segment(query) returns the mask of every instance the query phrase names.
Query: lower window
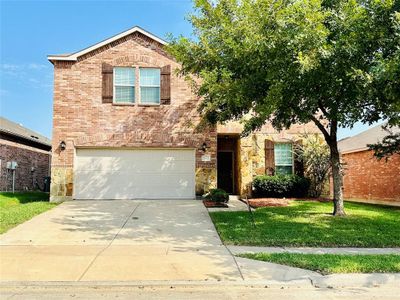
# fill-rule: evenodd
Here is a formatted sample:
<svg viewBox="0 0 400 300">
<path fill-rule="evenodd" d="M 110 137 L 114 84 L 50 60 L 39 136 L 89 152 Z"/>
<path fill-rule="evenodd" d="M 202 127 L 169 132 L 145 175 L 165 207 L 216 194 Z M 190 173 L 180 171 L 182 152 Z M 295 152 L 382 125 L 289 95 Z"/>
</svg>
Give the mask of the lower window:
<svg viewBox="0 0 400 300">
<path fill-rule="evenodd" d="M 290 143 L 276 143 L 274 146 L 275 168 L 275 174 L 280 175 L 286 175 L 293 174 L 293 157 L 292 144 Z"/>
</svg>

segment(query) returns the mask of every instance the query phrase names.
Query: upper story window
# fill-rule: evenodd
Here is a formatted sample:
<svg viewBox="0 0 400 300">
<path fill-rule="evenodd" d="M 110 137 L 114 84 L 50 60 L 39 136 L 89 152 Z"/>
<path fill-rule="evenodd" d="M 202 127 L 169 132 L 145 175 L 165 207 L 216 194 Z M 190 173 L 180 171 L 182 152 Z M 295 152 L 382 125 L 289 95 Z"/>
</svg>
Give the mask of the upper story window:
<svg viewBox="0 0 400 300">
<path fill-rule="evenodd" d="M 147 104 L 160 104 L 160 69 L 156 68 L 140 68 L 140 72 L 139 76 L 140 80 L 140 103 Z"/>
<path fill-rule="evenodd" d="M 135 103 L 135 69 L 127 67 L 115 67 L 114 70 L 114 103 Z"/>
<path fill-rule="evenodd" d="M 275 168 L 275 173 L 285 175 L 294 173 L 293 172 L 293 157 L 292 144 L 290 143 L 276 143 L 274 146 Z"/>
</svg>

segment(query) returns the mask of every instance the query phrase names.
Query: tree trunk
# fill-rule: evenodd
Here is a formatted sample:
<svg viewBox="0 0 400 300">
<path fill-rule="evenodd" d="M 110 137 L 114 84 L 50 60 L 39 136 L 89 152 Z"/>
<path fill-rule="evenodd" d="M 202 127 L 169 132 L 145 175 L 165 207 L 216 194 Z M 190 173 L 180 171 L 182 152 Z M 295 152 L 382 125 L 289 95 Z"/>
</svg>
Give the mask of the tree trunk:
<svg viewBox="0 0 400 300">
<path fill-rule="evenodd" d="M 337 141 L 337 134 L 338 124 L 337 120 L 330 120 L 330 131 L 328 134 L 327 128 L 312 114 L 311 118 L 324 135 L 325 140 L 330 148 L 330 160 L 332 169 L 334 200 L 333 198 L 334 206 L 333 216 L 345 216 L 342 188 L 342 183 L 343 181 L 341 169 L 340 158 Z M 327 114 L 326 110 L 322 106 L 321 111 L 325 114 Z"/>
<path fill-rule="evenodd" d="M 333 186 L 334 207 L 333 216 L 345 216 L 344 206 L 343 202 L 342 183 L 342 176 L 340 160 L 336 137 L 334 140 L 332 139 L 329 144 L 330 150 L 330 155 L 332 168 Z"/>
</svg>

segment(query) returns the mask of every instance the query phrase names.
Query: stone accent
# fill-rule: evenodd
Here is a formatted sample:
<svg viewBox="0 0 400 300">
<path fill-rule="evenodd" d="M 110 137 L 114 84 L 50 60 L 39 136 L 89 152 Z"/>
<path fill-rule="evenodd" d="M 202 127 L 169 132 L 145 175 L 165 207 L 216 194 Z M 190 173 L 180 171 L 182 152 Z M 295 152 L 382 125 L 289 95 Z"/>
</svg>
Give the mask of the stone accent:
<svg viewBox="0 0 400 300">
<path fill-rule="evenodd" d="M 5 167 L 8 161 L 16 161 L 18 165 L 15 171 L 15 191 L 28 191 L 37 190 L 38 185 L 42 190 L 44 187 L 44 178 L 49 176 L 51 153 L 46 151 L 25 145 L 10 141 L 1 139 L 0 142 L 0 191 L 12 191 L 12 172 Z"/>
<path fill-rule="evenodd" d="M 389 157 L 387 161 L 383 159 L 379 161 L 373 155 L 373 151 L 368 150 L 349 153 L 345 153 L 341 155 L 344 166 L 343 191 L 344 199 L 360 202 L 373 203 L 400 206 L 400 155 L 397 154 Z"/>
<path fill-rule="evenodd" d="M 302 139 L 302 134 L 295 131 L 283 131 L 278 133 L 276 132 L 269 133 L 263 132 L 256 132 L 239 140 L 239 169 L 240 171 L 239 178 L 240 196 L 250 196 L 251 192 L 251 184 L 255 176 L 261 175 L 265 175 L 265 160 L 264 143 L 267 138 L 275 142 L 294 142 Z"/>
<path fill-rule="evenodd" d="M 198 195 L 202 195 L 209 191 L 210 189 L 218 187 L 217 186 L 217 172 L 215 168 L 196 168 L 196 194 Z"/>
<path fill-rule="evenodd" d="M 60 167 L 52 166 L 52 176 L 50 196 L 50 202 L 58 202 L 72 199 L 73 185 L 73 171 L 72 167 Z"/>
</svg>

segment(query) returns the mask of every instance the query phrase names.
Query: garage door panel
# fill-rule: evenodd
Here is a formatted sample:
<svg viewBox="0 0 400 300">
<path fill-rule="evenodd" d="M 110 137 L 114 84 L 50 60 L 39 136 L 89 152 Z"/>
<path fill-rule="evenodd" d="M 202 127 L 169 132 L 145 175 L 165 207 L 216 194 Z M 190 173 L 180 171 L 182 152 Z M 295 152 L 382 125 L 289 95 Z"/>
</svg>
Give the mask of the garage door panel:
<svg viewBox="0 0 400 300">
<path fill-rule="evenodd" d="M 94 174 L 90 172 L 76 172 L 75 175 L 78 184 L 81 183 L 85 184 L 89 183 L 92 185 L 94 184 L 98 186 L 112 184 L 115 186 L 130 186 L 135 185 L 152 187 L 153 186 L 167 186 L 171 185 L 188 186 L 193 184 L 194 180 L 192 174 L 188 173 L 175 174 L 153 174 L 149 173 L 140 175 L 141 174 L 131 174 L 127 172 L 115 172 L 109 173 L 105 172 L 101 172 Z"/>
<path fill-rule="evenodd" d="M 76 188 L 79 192 L 78 199 L 144 199 L 148 198 L 153 199 L 163 199 L 192 198 L 192 191 L 193 181 L 185 180 L 170 180 L 159 183 L 155 189 L 153 184 L 144 180 L 143 181 L 129 182 L 121 181 L 115 178 L 108 177 L 104 177 L 99 180 L 95 180 L 87 184 L 85 183 L 77 184 Z"/>
<path fill-rule="evenodd" d="M 194 150 L 185 149 L 181 150 L 155 150 L 151 149 L 119 150 L 95 149 L 78 149 L 75 161 L 74 182 L 74 197 L 78 199 L 162 199 L 194 198 L 194 194 L 195 180 L 194 181 L 195 163 Z"/>
<path fill-rule="evenodd" d="M 82 172 L 88 171 L 111 172 L 117 170 L 120 172 L 125 172 L 148 173 L 161 172 L 165 173 L 172 172 L 185 173 L 192 172 L 192 161 L 171 161 L 157 160 L 155 159 L 151 160 L 151 164 L 149 163 L 149 159 L 145 160 L 147 161 L 138 162 L 130 160 L 113 162 L 111 161 L 103 162 L 99 161 L 85 162 L 77 167 L 75 171 Z"/>
</svg>

